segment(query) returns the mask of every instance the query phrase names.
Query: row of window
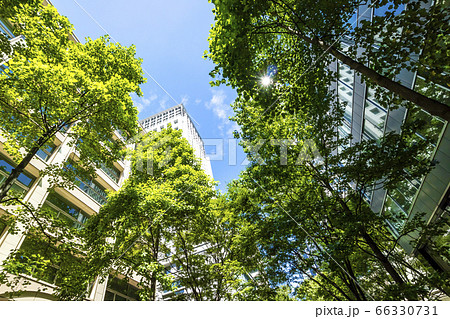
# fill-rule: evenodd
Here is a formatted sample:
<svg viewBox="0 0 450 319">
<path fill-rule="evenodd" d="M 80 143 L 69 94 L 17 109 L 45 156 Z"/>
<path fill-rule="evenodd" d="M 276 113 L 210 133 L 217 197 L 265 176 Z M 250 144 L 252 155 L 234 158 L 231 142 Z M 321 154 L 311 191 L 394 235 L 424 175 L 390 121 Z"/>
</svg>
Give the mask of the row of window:
<svg viewBox="0 0 450 319">
<path fill-rule="evenodd" d="M 69 227 L 73 227 L 78 229 L 83 227 L 84 223 L 88 220 L 89 216 L 88 214 L 56 193 L 52 191 L 47 197 L 45 204 L 43 205 L 43 209 L 47 209 L 55 213 L 55 217 L 60 219 L 66 222 Z"/>
<path fill-rule="evenodd" d="M 106 165 L 102 163 L 101 166 L 101 170 L 112 179 L 115 183 L 119 183 L 121 173 L 116 167 L 112 166 L 106 166 Z"/>
<path fill-rule="evenodd" d="M 11 189 L 12 191 L 16 192 L 20 195 L 24 196 L 28 191 L 34 181 L 34 177 L 24 172 L 20 174 L 17 180 L 13 185 Z M 13 163 L 4 156 L 0 154 L 0 185 L 4 184 L 3 183 L 11 173 L 14 168 Z"/>
<path fill-rule="evenodd" d="M 420 187 L 421 181 L 410 179 L 406 179 L 400 183 L 396 189 L 389 192 L 386 198 L 383 210 L 389 217 L 388 221 L 396 231 L 400 231 L 406 221 L 416 195 Z M 367 90 L 364 109 L 363 132 L 362 137 L 367 140 L 379 140 L 384 134 L 387 111 L 377 100 L 375 96 L 375 90 L 369 87 Z M 351 69 L 339 62 L 337 88 L 338 86 L 338 97 L 340 102 L 345 102 L 344 123 L 339 129 L 339 135 L 341 138 L 349 135 L 351 130 L 349 126 L 352 121 L 353 91 L 354 75 Z M 438 118 L 431 115 L 420 109 L 415 112 L 409 110 L 406 121 L 414 121 L 421 120 L 427 124 L 426 126 L 417 131 L 415 135 L 417 140 L 422 139 L 427 139 L 430 145 L 423 156 L 429 158 L 432 156 L 444 127 L 445 123 Z M 432 90 L 427 91 L 427 87 L 430 86 L 422 76 L 418 75 L 416 79 L 415 89 L 425 95 L 430 95 L 440 101 L 445 102 L 449 100 L 450 93 L 450 89 L 440 85 L 434 85 Z M 366 194 L 369 203 L 371 201 L 372 191 Z"/>
<path fill-rule="evenodd" d="M 56 145 L 52 144 L 54 145 L 52 145 L 39 149 L 37 153 L 35 154 L 38 156 L 44 161 L 47 161 L 51 156 L 56 148 Z"/>
<path fill-rule="evenodd" d="M 22 259 L 28 259 L 35 260 L 36 258 L 43 257 L 51 263 L 48 266 L 40 268 L 35 267 L 31 268 L 29 267 L 29 263 L 25 263 L 22 269 L 18 266 L 17 272 L 20 273 L 25 274 L 54 285 L 59 285 L 65 277 L 60 273 L 61 267 L 65 270 L 71 269 L 81 262 L 81 260 L 70 254 L 57 254 L 57 250 L 58 248 L 50 244 L 46 241 L 32 235 L 28 235 L 24 240 L 19 250 Z"/>
<path fill-rule="evenodd" d="M 145 129 L 146 128 L 159 124 L 177 116 L 182 115 L 182 107 L 178 107 L 174 109 L 171 109 L 163 113 L 149 118 L 143 121 L 143 125 Z"/>
<path fill-rule="evenodd" d="M 106 166 L 106 165 L 102 163 L 101 166 L 101 170 L 107 175 L 116 183 L 118 183 L 120 179 L 121 173 L 116 167 L 112 166 Z M 40 157 L 43 161 L 47 161 L 51 156 L 55 150 L 57 146 L 53 144 L 52 146 L 48 146 L 44 148 L 39 149 L 36 155 Z"/>
<path fill-rule="evenodd" d="M 149 128 L 153 126 L 148 123 L 143 127 L 148 130 Z M 177 124 L 178 123 L 178 119 L 175 119 L 173 122 L 173 124 Z M 160 128 L 160 130 L 164 129 L 166 126 L 166 125 L 161 125 Z M 157 128 L 156 127 L 151 130 L 153 131 L 157 131 Z M 175 126 L 174 129 L 178 130 L 178 128 L 179 127 Z M 168 124 L 167 122 L 167 127 L 171 123 L 169 122 Z"/>
<path fill-rule="evenodd" d="M 19 254 L 22 260 L 30 259 L 43 258 L 51 262 L 45 267 L 38 268 L 34 267 L 30 268 L 26 262 L 24 264 L 22 268 L 18 264 L 16 271 L 19 273 L 29 275 L 39 280 L 55 285 L 59 285 L 63 281 L 65 271 L 70 271 L 82 263 L 82 260 L 70 254 L 58 254 L 56 247 L 44 240 L 32 235 L 28 235 L 24 240 L 19 250 Z M 104 300 L 109 301 L 126 301 L 139 300 L 138 288 L 127 281 L 111 275 L 108 281 Z M 0 235 L 2 231 L 0 227 Z"/>
<path fill-rule="evenodd" d="M 79 184 L 78 187 L 88 195 L 91 197 L 101 205 L 104 205 L 107 201 L 107 194 L 105 190 L 105 188 L 95 181 L 91 179 L 86 181 L 83 181 L 79 179 L 77 179 Z"/>
<path fill-rule="evenodd" d="M 82 260 L 70 254 L 57 254 L 57 248 L 51 245 L 37 237 L 29 234 L 24 240 L 20 248 L 19 253 L 22 259 L 33 259 L 43 257 L 51 263 L 45 267 L 39 268 L 35 267 L 29 268 L 26 262 L 22 269 L 18 265 L 18 273 L 29 275 L 37 279 L 54 285 L 58 285 L 63 281 L 64 271 L 68 271 L 83 262 Z M 104 298 L 105 301 L 128 301 L 139 300 L 138 289 L 136 286 L 132 285 L 125 280 L 112 276 L 108 280 L 106 292 Z"/>
<path fill-rule="evenodd" d="M 111 276 L 109 280 L 108 280 L 106 292 L 104 298 L 105 301 L 128 301 L 139 300 L 138 288 L 130 284 L 126 280 Z"/>
<path fill-rule="evenodd" d="M 95 181 L 91 180 L 87 181 L 82 181 L 78 179 L 79 184 L 79 188 L 95 200 L 102 205 L 106 203 L 107 199 L 107 194 L 104 187 L 103 187 Z M 23 197 L 28 191 L 35 179 L 35 178 L 25 172 L 20 174 L 17 180 L 13 185 L 11 189 L 16 192 Z M 13 163 L 2 155 L 0 155 L 0 185 L 4 182 L 11 173 L 14 167 Z M 116 178 L 117 182 L 120 175 L 118 175 L 118 171 L 114 171 L 111 169 L 109 171 L 112 176 Z"/>
</svg>

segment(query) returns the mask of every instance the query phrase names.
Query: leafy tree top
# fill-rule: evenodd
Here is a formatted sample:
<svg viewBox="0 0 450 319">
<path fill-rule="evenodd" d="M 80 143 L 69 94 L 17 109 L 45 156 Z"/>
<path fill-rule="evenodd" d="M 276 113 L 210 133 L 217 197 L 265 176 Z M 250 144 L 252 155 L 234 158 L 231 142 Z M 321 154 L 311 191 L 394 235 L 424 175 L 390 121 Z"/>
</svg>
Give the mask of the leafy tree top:
<svg viewBox="0 0 450 319">
<path fill-rule="evenodd" d="M 2 135 L 6 138 L 5 147 L 18 163 L 23 159 L 20 148 L 27 154 L 33 153 L 42 146 L 51 144 L 56 133 L 62 131 L 71 125 L 70 134 L 77 145 L 80 166 L 85 168 L 105 162 L 110 163 L 121 158 L 124 145 L 123 141 L 113 138 L 112 132 L 119 130 L 126 139 L 137 134 L 137 111 L 133 104 L 130 93 L 142 94 L 139 85 L 145 82 L 141 66 L 142 60 L 135 57 L 135 46 L 125 47 L 117 43 L 111 43 L 107 36 L 94 40 L 87 38 L 85 44 L 72 41 L 70 37 L 74 29 L 66 17 L 61 16 L 54 7 L 49 5 L 45 7 L 22 7 L 11 20 L 16 27 L 15 32 L 24 36 L 26 44 L 15 49 L 0 75 L 1 90 L 0 97 L 0 124 Z"/>
</svg>

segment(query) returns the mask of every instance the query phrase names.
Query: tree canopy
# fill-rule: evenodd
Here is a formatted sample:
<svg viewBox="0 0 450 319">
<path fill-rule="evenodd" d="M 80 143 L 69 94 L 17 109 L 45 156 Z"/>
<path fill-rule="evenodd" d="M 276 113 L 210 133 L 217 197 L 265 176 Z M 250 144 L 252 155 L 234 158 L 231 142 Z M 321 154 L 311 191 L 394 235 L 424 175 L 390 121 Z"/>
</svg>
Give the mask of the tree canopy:
<svg viewBox="0 0 450 319">
<path fill-rule="evenodd" d="M 210 74 L 217 79 L 215 84 L 227 82 L 238 90 L 254 87 L 254 78 L 265 73 L 265 69 L 270 65 L 277 66 L 278 72 L 284 72 L 279 60 L 295 62 L 300 56 L 308 55 L 314 57 L 310 68 L 320 67 L 318 60 L 330 61 L 336 58 L 362 75 L 366 81 L 387 89 L 397 97 L 394 102 L 391 95 L 384 93 L 386 101 L 398 103 L 402 101 L 411 101 L 430 113 L 441 117 L 446 120 L 450 120 L 450 107 L 433 96 L 428 97 L 403 85 L 395 78 L 401 69 L 415 71 L 424 63 L 434 76 L 429 79 L 439 85 L 448 70 L 449 58 L 446 48 L 448 44 L 449 22 L 448 8 L 442 2 L 436 2 L 430 10 L 425 1 L 374 1 L 368 6 L 366 1 L 345 0 L 341 1 L 306 1 L 286 0 L 254 1 L 226 0 L 228 1 L 212 1 L 214 5 L 215 23 L 210 32 L 210 51 L 205 55 L 217 65 Z M 356 20 L 356 13 L 361 4 L 360 10 L 375 9 L 374 21 Z M 299 79 L 299 74 L 287 81 L 286 77 L 284 84 L 291 85 Z M 407 106 L 411 103 L 403 103 Z"/>
<path fill-rule="evenodd" d="M 237 89 L 238 97 L 233 105 L 235 113 L 234 119 L 241 128 L 237 133 L 252 162 L 230 189 L 231 203 L 248 203 L 235 211 L 236 217 L 254 225 L 258 231 L 250 240 L 256 242 L 272 287 L 280 287 L 287 284 L 297 288 L 297 297 L 302 299 L 369 300 L 435 299 L 448 294 L 447 275 L 435 271 L 427 265 L 422 265 L 399 249 L 398 238 L 409 238 L 413 231 L 428 233 L 420 214 L 408 221 L 406 216 L 388 208 L 375 214 L 369 207 L 372 191 L 383 189 L 393 192 L 406 180 L 419 179 L 431 169 L 433 164 L 426 154 L 434 129 L 428 130 L 421 141 L 415 133 L 430 125 L 418 117 L 414 105 L 409 105 L 409 120 L 403 124 L 401 133 L 390 132 L 378 139 L 355 143 L 350 135 L 343 130 L 345 103 L 341 103 L 329 88 L 337 76 L 327 68 L 334 57 L 325 53 L 329 45 L 342 53 L 340 35 L 352 24 L 347 22 L 361 3 L 357 1 L 322 1 L 311 3 L 307 1 L 246 1 L 214 1 L 215 24 L 210 33 L 210 52 L 206 54 L 216 65 L 211 74 L 216 80 L 213 85 L 228 84 Z M 386 50 L 378 55 L 379 63 L 372 71 L 379 72 L 384 58 L 391 71 L 382 74 L 392 78 L 405 66 L 397 60 L 388 60 L 392 51 Z M 350 31 L 373 38 L 378 34 L 370 32 L 381 24 L 380 19 Z M 384 90 L 379 102 L 388 107 L 394 108 L 404 104 Z M 415 51 L 420 38 L 405 41 L 408 51 L 395 56 L 405 60 Z M 357 58 L 352 51 L 365 46 L 355 40 L 345 52 L 346 57 Z M 401 2 L 395 3 L 384 15 L 389 24 Z M 411 6 L 400 18 L 406 19 L 415 15 Z M 399 225 L 395 235 L 386 227 L 388 223 Z M 391 50 L 401 50 L 398 43 L 394 46 L 386 39 Z M 260 81 L 263 76 L 270 77 L 269 85 Z M 356 68 L 369 81 L 380 84 Z M 330 52 L 347 65 L 348 60 Z M 417 15 L 427 15 L 428 11 L 417 10 Z M 379 9 L 387 3 L 373 5 Z M 441 228 L 430 225 L 434 232 Z"/>
<path fill-rule="evenodd" d="M 24 6 L 37 7 L 41 5 L 42 1 L 36 0 L 0 0 L 0 19 L 4 20 L 5 23 L 7 19 L 15 16 L 20 8 Z M 8 35 L 0 31 L 0 56 L 2 59 L 9 56 L 11 54 L 12 48 Z"/>
<path fill-rule="evenodd" d="M 4 147 L 18 164 L 1 187 L 0 199 L 4 198 L 12 184 L 39 149 L 52 145 L 56 133 L 64 132 L 71 127 L 68 133 L 77 147 L 79 158 L 71 163 L 76 176 L 90 176 L 101 163 L 111 163 L 121 158 L 123 154 L 124 142 L 120 139 L 113 139 L 113 132 L 120 131 L 125 139 L 135 135 L 137 131 L 137 111 L 131 99 L 130 93 L 142 94 L 139 85 L 145 81 L 141 67 L 142 60 L 135 58 L 135 47 L 128 48 L 111 42 L 107 36 L 94 40 L 87 38 L 85 44 L 72 40 L 73 27 L 67 19 L 59 14 L 55 8 L 51 5 L 44 7 L 22 7 L 11 20 L 16 27 L 15 32 L 24 36 L 26 45 L 15 49 L 0 75 L 0 81 L 2 88 L 0 95 L 0 125 L 2 129 L 2 135 L 6 140 Z M 62 164 L 50 166 L 42 173 L 53 176 L 54 182 L 59 181 L 61 176 L 67 181 L 74 181 L 74 177 Z"/>
<path fill-rule="evenodd" d="M 367 82 L 382 86 L 404 98 L 402 85 L 393 81 L 401 69 L 413 71 L 426 69 L 438 83 L 447 69 L 439 60 L 448 58 L 442 46 L 446 43 L 445 8 L 438 2 L 430 11 L 421 0 L 404 8 L 405 1 L 395 1 L 390 5 L 384 0 L 371 5 L 383 13 L 372 21 L 353 25 L 351 18 L 363 1 L 293 1 L 287 0 L 253 1 L 226 0 L 214 1 L 216 22 L 210 33 L 210 52 L 206 55 L 217 65 L 210 75 L 217 78 L 213 85 L 228 84 L 237 89 L 238 97 L 232 105 L 240 130 L 234 134 L 240 138 L 251 163 L 223 196 L 215 190 L 213 180 L 204 172 L 189 143 L 172 127 L 136 137 L 136 111 L 129 96 L 130 92 L 140 93 L 138 85 L 143 82 L 140 60 L 134 58 L 135 50 L 110 43 L 107 37 L 81 44 L 70 41 L 72 26 L 52 8 L 39 9 L 17 17 L 28 46 L 16 49 L 0 79 L 6 88 L 1 94 L 0 124 L 5 126 L 6 148 L 23 169 L 38 149 L 51 143 L 53 136 L 67 126 L 79 151 L 79 157 L 70 162 L 49 168 L 45 173 L 70 181 L 80 174 L 90 175 L 99 163 L 117 160 L 122 154 L 123 142 L 111 139 L 111 132 L 120 129 L 123 135 L 134 136 L 135 147 L 130 151 L 131 173 L 118 192 L 109 192 L 107 203 L 79 229 L 74 229 L 46 207 L 22 206 L 16 220 L 28 234 L 23 246 L 11 254 L 3 266 L 0 280 L 13 287 L 23 283 L 9 276 L 23 273 L 57 284 L 56 297 L 66 300 L 82 299 L 97 281 L 115 277 L 139 280 L 137 295 L 141 300 L 158 300 L 160 291 L 173 300 L 436 300 L 449 295 L 448 273 L 439 272 L 399 248 L 399 240 L 406 238 L 414 245 L 447 232 L 445 220 L 426 224 L 420 212 L 411 218 L 389 207 L 375 213 L 371 208 L 372 193 L 384 189 L 391 197 L 400 191 L 408 192 L 405 180 L 419 180 L 436 165 L 430 158 L 430 144 L 440 133 L 433 119 L 418 108 L 378 88 L 379 102 L 391 108 L 407 105 L 408 115 L 399 132 L 389 132 L 377 139 L 355 142 L 345 130 L 345 105 L 329 88 L 337 76 L 327 67 L 335 57 L 363 74 Z M 416 101 L 432 102 L 430 112 L 446 118 L 448 112 L 441 96 L 428 98 L 419 93 Z M 437 243 L 435 252 L 448 259 L 447 246 Z M 340 37 L 347 31 L 353 38 L 345 49 Z M 420 64 L 408 60 L 421 52 Z M 430 18 L 423 29 L 416 21 Z M 436 45 L 437 51 L 429 52 L 429 45 Z M 270 77 L 270 81 L 262 83 L 263 76 Z M 3 197 L 9 190 L 3 185 Z"/>
</svg>

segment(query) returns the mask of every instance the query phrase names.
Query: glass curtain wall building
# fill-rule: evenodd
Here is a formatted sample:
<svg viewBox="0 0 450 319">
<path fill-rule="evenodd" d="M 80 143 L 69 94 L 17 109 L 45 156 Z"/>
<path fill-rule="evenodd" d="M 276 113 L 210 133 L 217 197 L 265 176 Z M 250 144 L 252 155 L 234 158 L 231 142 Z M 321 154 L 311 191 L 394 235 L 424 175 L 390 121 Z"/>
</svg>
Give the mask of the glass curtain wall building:
<svg viewBox="0 0 450 319">
<path fill-rule="evenodd" d="M 355 143 L 363 140 L 378 139 L 388 132 L 400 132 L 402 123 L 420 118 L 429 123 L 426 134 L 430 140 L 430 144 L 425 155 L 432 159 L 436 165 L 428 174 L 421 179 L 407 179 L 398 185 L 397 189 L 389 192 L 383 189 L 373 190 L 366 194 L 366 199 L 375 213 L 389 212 L 396 217 L 386 221 L 391 233 L 397 237 L 406 221 L 419 213 L 425 213 L 425 218 L 428 223 L 432 222 L 438 218 L 449 218 L 450 193 L 449 189 L 450 181 L 450 131 L 447 122 L 424 111 L 420 110 L 414 115 L 403 107 L 392 109 L 380 105 L 375 96 L 375 90 L 362 81 L 361 76 L 339 61 L 334 61 L 329 68 L 337 73 L 336 81 L 332 85 L 331 89 L 335 91 L 339 101 L 345 103 L 344 122 L 338 129 L 340 136 L 351 136 L 351 141 Z M 425 67 L 421 66 L 417 72 L 412 72 L 405 69 L 401 70 L 395 79 L 406 86 L 440 101 L 448 104 L 450 96 L 450 88 L 448 83 L 432 83 L 439 89 L 429 96 L 427 88 L 433 80 Z M 400 245 L 410 254 L 422 254 L 433 267 L 440 270 L 449 271 L 449 261 L 441 259 L 433 254 L 426 245 L 419 247 L 414 247 L 410 245 L 411 238 L 404 237 L 399 239 Z M 366 20 L 370 21 L 380 12 L 370 7 L 369 3 L 359 7 L 357 11 L 358 21 Z M 351 38 L 343 38 L 342 45 L 344 52 L 351 43 Z M 426 132 L 416 132 L 416 139 L 424 138 Z"/>
</svg>

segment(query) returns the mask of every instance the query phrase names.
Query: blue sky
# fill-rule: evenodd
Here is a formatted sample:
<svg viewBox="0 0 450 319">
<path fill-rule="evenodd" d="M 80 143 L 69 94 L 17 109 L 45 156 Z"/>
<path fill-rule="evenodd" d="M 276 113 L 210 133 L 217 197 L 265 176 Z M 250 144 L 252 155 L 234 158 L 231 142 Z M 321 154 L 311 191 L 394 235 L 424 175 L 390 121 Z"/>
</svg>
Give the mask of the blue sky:
<svg viewBox="0 0 450 319">
<path fill-rule="evenodd" d="M 211 88 L 209 72 L 213 69 L 213 64 L 201 56 L 208 47 L 207 40 L 210 28 L 214 21 L 212 11 L 213 5 L 206 0 L 130 0 L 126 1 L 106 0 L 50 0 L 61 14 L 67 16 L 75 28 L 75 33 L 82 43 L 86 37 L 97 38 L 108 33 L 115 41 L 127 46 L 135 44 L 138 57 L 143 58 L 143 67 L 151 76 L 146 73 L 147 83 L 141 87 L 144 94 L 143 98 L 134 97 L 135 104 L 139 110 L 139 118 L 143 119 L 166 108 L 183 103 L 192 117 L 201 136 L 208 144 L 209 139 L 223 139 L 224 150 L 222 158 L 216 155 L 216 160 L 211 161 L 214 178 L 220 182 L 218 188 L 224 191 L 228 182 L 235 178 L 244 167 L 240 164 L 246 159 L 241 147 L 237 145 L 237 154 L 228 151 L 229 142 L 236 125 L 227 118 L 232 115 L 231 104 L 237 95 L 230 87 Z M 206 146 L 206 152 L 214 158 L 216 146 Z M 151 78 L 152 76 L 164 89 L 160 88 Z M 209 143 L 221 143 L 216 140 Z"/>
</svg>

